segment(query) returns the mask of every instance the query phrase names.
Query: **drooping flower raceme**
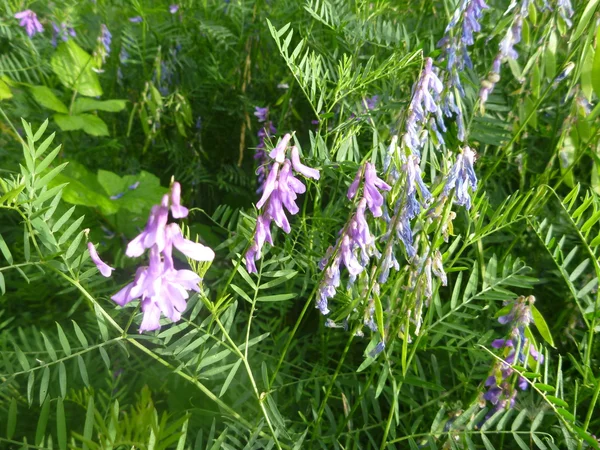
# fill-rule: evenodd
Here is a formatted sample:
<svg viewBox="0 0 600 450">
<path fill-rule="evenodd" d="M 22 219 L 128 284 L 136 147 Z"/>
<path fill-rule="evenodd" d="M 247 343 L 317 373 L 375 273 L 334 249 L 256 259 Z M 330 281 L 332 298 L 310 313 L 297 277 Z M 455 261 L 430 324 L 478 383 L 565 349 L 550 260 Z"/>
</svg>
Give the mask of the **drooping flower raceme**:
<svg viewBox="0 0 600 450">
<path fill-rule="evenodd" d="M 323 315 L 329 314 L 328 300 L 334 296 L 340 284 L 340 270 L 343 265 L 347 269 L 349 276 L 349 285 L 353 284 L 356 278 L 367 266 L 372 256 L 380 256 L 375 244 L 375 237 L 371 234 L 366 218 L 366 210 L 368 209 L 373 217 L 381 217 L 383 213 L 384 198 L 380 191 L 388 191 L 392 188 L 377 176 L 374 165 L 368 162 L 359 168 L 355 178 L 348 189 L 347 196 L 352 201 L 357 195 L 362 182 L 362 196 L 357 204 L 355 213 L 341 231 L 335 245 L 330 247 L 320 263 L 320 268 L 325 272 L 317 293 L 317 307 Z"/>
<path fill-rule="evenodd" d="M 111 49 L 112 35 L 105 24 L 101 24 L 101 33 L 97 40 L 101 43 L 100 52 L 103 64 L 105 62 L 107 57 L 110 55 Z"/>
<path fill-rule="evenodd" d="M 448 197 L 452 189 L 455 189 L 455 203 L 466 207 L 467 209 L 471 209 L 471 198 L 468 189 L 470 187 L 473 193 L 477 188 L 477 178 L 473 167 L 474 163 L 475 153 L 470 147 L 465 146 L 458 155 L 455 163 L 449 171 L 443 191 L 443 196 Z"/>
<path fill-rule="evenodd" d="M 199 292 L 200 277 L 193 271 L 184 269 L 180 270 L 175 269 L 172 252 L 174 247 L 189 258 L 198 261 L 211 261 L 215 258 L 213 250 L 201 244 L 185 239 L 177 223 L 168 223 L 169 209 L 174 218 L 185 218 L 188 214 L 188 210 L 180 204 L 181 186 L 176 182 L 172 185 L 170 193 L 164 195 L 160 205 L 155 205 L 152 209 L 145 229 L 127 245 L 126 254 L 130 257 L 138 257 L 149 249 L 149 264 L 138 268 L 134 280 L 110 298 L 122 306 L 136 299 L 141 299 L 141 308 L 144 315 L 139 331 L 150 331 L 160 328 L 160 313 L 173 321 L 178 321 L 186 306 L 186 300 L 189 296 L 188 291 L 193 290 Z"/>
<path fill-rule="evenodd" d="M 482 398 L 492 404 L 493 408 L 488 412 L 486 419 L 501 409 L 514 406 L 517 393 L 509 379 L 513 373 L 512 364 L 518 364 L 526 368 L 532 361 L 540 364 L 544 363 L 544 357 L 526 337 L 525 330 L 533 321 L 531 308 L 536 299 L 532 296 L 526 297 L 522 296 L 512 303 L 505 302 L 508 312 L 497 319 L 503 325 L 509 324 L 511 328 L 506 338 L 494 340 L 491 344 L 493 348 L 504 349 L 502 354 L 503 362 L 497 362 L 493 367 L 490 375 L 485 382 L 487 389 Z M 520 390 L 526 390 L 528 385 L 525 379 L 519 376 L 515 382 Z"/>
<path fill-rule="evenodd" d="M 406 121 L 406 131 L 403 137 L 404 142 L 415 154 L 420 155 L 420 151 L 427 139 L 428 135 L 426 126 L 429 124 L 434 132 L 446 130 L 443 120 L 443 112 L 441 108 L 440 95 L 443 90 L 443 85 L 435 72 L 432 58 L 425 58 L 423 70 L 417 83 L 413 89 L 413 93 Z M 434 121 L 428 121 L 429 114 L 434 117 Z"/>
<path fill-rule="evenodd" d="M 36 13 L 31 10 L 25 10 L 15 14 L 14 18 L 20 19 L 19 26 L 24 27 L 29 37 L 33 37 L 35 34 L 43 31 L 43 26 L 39 21 L 37 17 Z"/>
<path fill-rule="evenodd" d="M 253 273 L 257 272 L 255 261 L 261 258 L 263 243 L 268 242 L 273 245 L 270 227 L 272 221 L 286 233 L 290 232 L 291 228 L 284 209 L 294 216 L 299 210 L 295 202 L 298 194 L 304 193 L 306 189 L 305 185 L 295 177 L 293 171 L 297 172 L 305 177 L 317 180 L 321 177 L 318 170 L 308 167 L 301 163 L 297 147 L 293 146 L 289 149 L 290 157 L 286 157 L 291 136 L 287 133 L 269 154 L 272 164 L 264 184 L 261 198 L 256 205 L 261 212 L 257 218 L 256 229 L 253 242 L 245 254 L 245 261 L 248 272 Z"/>
<path fill-rule="evenodd" d="M 68 41 L 69 36 L 74 37 L 76 36 L 76 32 L 73 28 L 68 26 L 64 23 L 61 23 L 60 26 L 53 22 L 52 24 L 53 34 L 51 40 L 51 45 L 55 47 L 57 46 L 57 41 L 59 38 L 64 42 Z"/>
</svg>

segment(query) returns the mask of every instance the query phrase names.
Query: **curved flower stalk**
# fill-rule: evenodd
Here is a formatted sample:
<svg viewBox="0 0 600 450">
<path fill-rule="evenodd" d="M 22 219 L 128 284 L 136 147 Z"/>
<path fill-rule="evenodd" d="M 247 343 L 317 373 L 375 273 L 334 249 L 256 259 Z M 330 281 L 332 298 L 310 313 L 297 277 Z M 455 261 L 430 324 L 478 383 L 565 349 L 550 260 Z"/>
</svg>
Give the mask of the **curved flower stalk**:
<svg viewBox="0 0 600 450">
<path fill-rule="evenodd" d="M 348 286 L 355 282 L 356 278 L 367 266 L 372 256 L 381 257 L 375 245 L 375 237 L 371 234 L 366 218 L 366 210 L 368 209 L 373 217 L 381 217 L 383 213 L 384 198 L 380 191 L 388 191 L 392 188 L 377 176 L 374 165 L 368 162 L 359 168 L 355 178 L 348 189 L 347 198 L 352 201 L 357 195 L 362 182 L 362 196 L 357 204 L 356 211 L 341 231 L 335 246 L 330 246 L 319 266 L 325 273 L 318 290 L 317 307 L 323 315 L 329 314 L 328 300 L 334 296 L 340 284 L 340 270 L 342 265 L 346 268 L 349 274 Z"/>
<path fill-rule="evenodd" d="M 497 349 L 503 349 L 502 357 L 504 361 L 496 363 L 485 383 L 487 390 L 482 396 L 482 403 L 487 400 L 494 406 L 487 414 L 486 419 L 490 417 L 496 412 L 507 407 L 513 407 L 517 396 L 517 391 L 514 387 L 514 382 L 510 380 L 513 370 L 511 365 L 516 363 L 526 368 L 536 363 L 543 364 L 544 357 L 528 339 L 525 331 L 533 321 L 530 307 L 536 302 L 534 296 L 521 296 L 512 303 L 506 302 L 503 310 L 507 313 L 498 318 L 498 322 L 504 325 L 510 324 L 511 328 L 506 338 L 494 340 L 491 345 Z M 520 376 L 516 380 L 517 387 L 523 391 L 527 389 L 528 382 Z"/>
<path fill-rule="evenodd" d="M 212 249 L 201 244 L 185 239 L 178 224 L 168 222 L 169 210 L 174 218 L 186 218 L 189 210 L 180 204 L 181 187 L 178 182 L 173 182 L 170 193 L 164 195 L 160 205 L 153 206 L 145 229 L 127 245 L 126 256 L 137 257 L 149 249 L 149 265 L 138 267 L 134 280 L 110 298 L 121 306 L 140 298 L 143 319 L 139 329 L 140 332 L 159 329 L 161 313 L 174 322 L 178 321 L 186 307 L 186 302 L 190 290 L 200 291 L 199 285 L 201 278 L 194 272 L 186 269 L 178 270 L 174 268 L 173 246 L 190 259 L 207 262 L 212 261 L 215 255 Z M 100 260 L 93 245 L 88 245 L 92 259 L 104 276 L 110 276 L 112 269 Z"/>
<path fill-rule="evenodd" d="M 269 120 L 269 110 L 268 106 L 263 108 L 256 106 L 254 114 L 257 118 L 259 123 L 264 123 L 263 127 L 258 132 L 259 143 L 256 149 L 254 156 L 258 166 L 256 171 L 258 187 L 255 193 L 259 194 L 263 191 L 266 175 L 269 169 L 269 161 L 266 149 L 266 139 L 273 137 L 277 132 L 276 128 L 274 127 L 273 122 Z"/>
<path fill-rule="evenodd" d="M 305 185 L 295 177 L 293 171 L 302 175 L 307 178 L 318 180 L 320 176 L 320 172 L 301 163 L 297 146 L 287 147 L 291 139 L 291 134 L 286 134 L 277 145 L 269 154 L 272 163 L 263 187 L 261 200 L 255 205 L 262 211 L 257 218 L 256 230 L 254 236 L 254 241 L 245 254 L 245 261 L 248 272 L 253 273 L 257 272 L 255 261 L 260 259 L 265 241 L 273 245 L 270 227 L 272 221 L 286 233 L 290 232 L 291 228 L 283 207 L 292 215 L 298 214 L 299 209 L 295 202 L 298 194 L 303 194 L 306 190 Z M 290 156 L 286 157 L 289 148 Z"/>
</svg>

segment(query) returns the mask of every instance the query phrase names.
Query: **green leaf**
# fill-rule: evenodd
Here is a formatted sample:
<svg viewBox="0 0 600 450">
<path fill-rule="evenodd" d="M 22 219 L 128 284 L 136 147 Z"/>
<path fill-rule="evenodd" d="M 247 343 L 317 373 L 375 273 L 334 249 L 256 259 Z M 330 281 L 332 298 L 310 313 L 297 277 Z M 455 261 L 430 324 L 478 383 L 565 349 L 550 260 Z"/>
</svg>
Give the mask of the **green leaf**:
<svg viewBox="0 0 600 450">
<path fill-rule="evenodd" d="M 1 233 L 0 235 L 0 251 L 9 264 L 13 265 L 13 258 L 11 253 Z"/>
<path fill-rule="evenodd" d="M 94 404 L 94 399 L 91 395 L 88 399 L 88 403 L 86 411 L 86 415 L 83 434 L 84 440 L 91 441 L 92 437 L 94 425 L 94 413 L 95 409 Z M 82 446 L 83 450 L 85 450 L 88 448 L 84 441 Z"/>
<path fill-rule="evenodd" d="M 234 378 L 241 364 L 242 360 L 240 358 L 234 365 L 228 375 L 224 383 L 219 394 L 219 397 L 222 397 L 226 392 Z"/>
<path fill-rule="evenodd" d="M 49 380 L 50 374 L 50 370 L 48 366 L 46 366 L 43 371 L 41 380 L 40 387 L 39 397 L 40 405 L 43 405 L 44 401 L 45 401 L 48 390 Z"/>
<path fill-rule="evenodd" d="M 61 361 L 58 366 L 59 370 L 59 386 L 61 394 L 61 396 L 65 397 L 67 392 L 67 382 L 66 369 L 64 363 Z"/>
<path fill-rule="evenodd" d="M 51 65 L 53 70 L 63 85 L 85 96 L 94 97 L 101 96 L 103 92 L 98 79 L 97 74 L 93 71 L 95 65 L 92 56 L 85 52 L 73 39 L 60 44 L 51 59 Z"/>
<path fill-rule="evenodd" d="M 545 320 L 539 311 L 534 305 L 530 305 L 531 310 L 534 322 L 538 331 L 542 337 L 547 343 L 553 347 L 555 347 L 553 339 L 551 333 L 547 324 Z"/>
<path fill-rule="evenodd" d="M 0 101 L 3 100 L 9 99 L 13 97 L 13 95 L 7 83 L 4 81 L 0 79 Z"/>
<path fill-rule="evenodd" d="M 0 273 L 0 295 L 4 295 L 6 291 L 5 279 L 1 271 Z"/>
<path fill-rule="evenodd" d="M 57 435 L 58 445 L 60 450 L 67 450 L 67 435 L 65 415 L 63 400 L 61 397 L 58 397 L 57 402 L 56 417 Z"/>
<path fill-rule="evenodd" d="M 83 348 L 87 348 L 89 344 L 88 343 L 87 339 L 78 325 L 73 319 L 72 321 L 73 327 L 75 331 L 75 333 Z"/>
<path fill-rule="evenodd" d="M 33 402 L 33 391 L 35 379 L 34 371 L 30 371 L 28 376 L 27 387 L 27 394 L 28 404 L 31 406 Z"/>
<path fill-rule="evenodd" d="M 30 86 L 29 89 L 33 96 L 36 101 L 42 106 L 57 112 L 67 114 L 68 110 L 67 106 L 54 94 L 52 90 L 45 86 Z"/>
<path fill-rule="evenodd" d="M 265 289 L 273 287 L 283 283 L 291 279 L 296 276 L 298 272 L 296 271 L 290 271 L 279 277 L 267 282 L 260 285 L 258 289 Z"/>
<path fill-rule="evenodd" d="M 36 429 L 35 442 L 35 446 L 41 446 L 44 439 L 47 425 L 48 421 L 49 413 L 50 399 L 47 399 L 43 404 L 41 410 Z"/>
<path fill-rule="evenodd" d="M 76 99 L 73 105 L 73 114 L 78 114 L 84 112 L 98 110 L 110 112 L 118 112 L 122 110 L 126 107 L 127 100 L 121 100 L 117 99 L 109 100 L 99 100 L 88 98 L 81 97 Z"/>
<path fill-rule="evenodd" d="M 233 290 L 245 300 L 250 303 L 252 303 L 252 299 L 240 288 L 236 285 L 232 283 L 231 282 L 230 286 Z"/>
<path fill-rule="evenodd" d="M 72 131 L 81 130 L 93 136 L 108 136 L 109 134 L 106 123 L 96 115 L 88 114 L 75 115 L 55 114 L 54 119 L 59 127 L 64 131 Z"/>
<path fill-rule="evenodd" d="M 261 296 L 256 299 L 257 302 L 275 302 L 286 301 L 294 298 L 298 295 L 295 293 L 283 293 L 281 294 L 269 295 L 265 296 Z"/>
<path fill-rule="evenodd" d="M 596 48 L 592 65 L 591 76 L 591 80 L 593 89 L 597 96 L 600 97 L 600 25 L 597 30 L 596 37 Z"/>
<path fill-rule="evenodd" d="M 384 321 L 382 304 L 380 299 L 378 295 L 374 293 L 373 297 L 375 309 L 375 315 L 379 332 L 381 336 L 382 340 L 385 339 L 385 334 Z"/>
<path fill-rule="evenodd" d="M 568 408 L 568 403 L 565 401 L 557 397 L 550 395 L 546 395 L 546 398 L 552 403 L 556 405 L 561 407 Z"/>
<path fill-rule="evenodd" d="M 71 356 L 71 349 L 70 344 L 62 328 L 58 322 L 56 322 L 56 324 L 58 332 L 59 340 L 64 351 L 67 356 Z"/>
<path fill-rule="evenodd" d="M 584 31 L 586 27 L 593 15 L 600 1 L 600 0 L 591 0 L 586 6 L 582 14 L 578 24 L 569 42 L 572 43 L 580 37 Z"/>
<path fill-rule="evenodd" d="M 12 397 L 9 408 L 8 413 L 8 418 L 6 428 L 6 433 L 7 439 L 12 439 L 13 436 L 16 430 L 17 418 L 17 405 L 16 398 Z"/>
<path fill-rule="evenodd" d="M 556 391 L 555 387 L 552 386 L 547 384 L 541 383 L 535 383 L 534 386 L 538 389 L 544 392 L 554 392 Z"/>
<path fill-rule="evenodd" d="M 575 422 L 575 418 L 572 413 L 563 408 L 557 408 L 557 410 L 561 416 L 562 416 L 567 420 L 573 422 Z"/>
<path fill-rule="evenodd" d="M 80 374 L 83 381 L 86 386 L 89 387 L 89 379 L 85 363 L 81 355 L 78 355 L 77 358 Z"/>
</svg>

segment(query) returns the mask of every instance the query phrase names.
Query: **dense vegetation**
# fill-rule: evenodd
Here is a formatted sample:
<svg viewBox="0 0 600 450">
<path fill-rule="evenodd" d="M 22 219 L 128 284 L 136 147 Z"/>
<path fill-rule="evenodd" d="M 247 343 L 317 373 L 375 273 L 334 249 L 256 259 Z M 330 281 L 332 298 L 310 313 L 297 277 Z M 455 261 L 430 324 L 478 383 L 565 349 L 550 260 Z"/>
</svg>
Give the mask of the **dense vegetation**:
<svg viewBox="0 0 600 450">
<path fill-rule="evenodd" d="M 182 0 L 176 4 L 159 0 L 30 1 L 1 0 L 0 33 L 0 448 L 163 449 L 394 449 L 600 449 L 600 329 L 600 0 Z"/>
</svg>

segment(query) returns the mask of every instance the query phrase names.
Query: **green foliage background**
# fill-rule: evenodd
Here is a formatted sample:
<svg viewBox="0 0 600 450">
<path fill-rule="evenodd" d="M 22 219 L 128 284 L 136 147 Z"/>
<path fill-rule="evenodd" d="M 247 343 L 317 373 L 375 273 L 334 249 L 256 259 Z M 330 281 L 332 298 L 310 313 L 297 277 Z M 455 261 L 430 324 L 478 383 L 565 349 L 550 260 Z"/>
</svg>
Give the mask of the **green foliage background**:
<svg viewBox="0 0 600 450">
<path fill-rule="evenodd" d="M 438 57 L 436 46 L 458 2 L 403 0 L 181 0 L 174 15 L 165 1 L 32 2 L 0 0 L 0 448 L 287 449 L 320 448 L 565 449 L 599 448 L 600 332 L 599 255 L 600 1 L 574 1 L 573 27 L 567 27 L 553 1 L 533 0 L 518 49 L 519 59 L 503 66 L 501 79 L 482 112 L 476 98 L 512 16 L 509 0 L 489 0 L 475 44 L 469 50 L 475 66 L 462 73 L 469 145 L 478 152 L 475 169 L 481 182 L 471 210 L 454 206 L 457 216 L 449 243 L 438 239 L 449 281 L 447 288 L 437 284 L 420 333 L 410 339 L 399 331 L 411 301 L 406 260 L 382 290 L 389 333 L 385 351 L 375 359 L 367 356 L 381 338 L 376 333 L 355 337 L 365 306 L 354 290 L 336 296 L 331 317 L 337 324 L 350 314 L 350 331 L 329 328 L 314 306 L 320 260 L 351 213 L 345 191 L 362 161 L 380 162 L 393 134 L 401 133 L 412 88 L 426 56 Z M 133 277 L 137 263 L 124 256 L 124 245 L 143 227 L 150 209 L 166 191 L 172 176 L 182 184 L 185 203 L 191 210 L 186 232 L 214 248 L 218 255 L 211 267 L 192 267 L 204 276 L 201 294 L 193 296 L 181 321 L 144 336 L 137 333 L 140 315 L 137 304 L 118 308 L 109 298 Z M 246 273 L 241 258 L 254 232 L 257 202 L 254 151 L 260 126 L 253 115 L 255 106 L 267 106 L 279 133 L 293 132 L 307 162 L 321 170 L 321 181 L 309 183 L 289 236 L 274 232 L 275 245 L 266 252 L 257 276 Z M 513 408 L 501 411 L 485 422 L 484 383 L 498 355 L 489 345 L 508 331 L 496 319 L 504 301 L 534 294 L 538 313 L 530 338 L 544 350 L 545 362 L 534 369 L 514 368 L 530 383 Z M 443 159 L 459 149 L 455 125 L 451 123 L 444 153 L 427 144 L 423 154 L 423 171 L 438 193 L 449 165 Z M 13 15 L 29 7 L 37 13 L 47 31 L 29 39 Z M 101 278 L 84 247 L 88 235 L 116 271 L 111 279 Z M 78 35 L 55 47 L 51 43 L 51 22 L 73 25 Z M 112 32 L 111 53 L 102 61 L 101 23 Z M 365 109 L 366 98 L 380 96 L 376 109 Z"/>
</svg>

